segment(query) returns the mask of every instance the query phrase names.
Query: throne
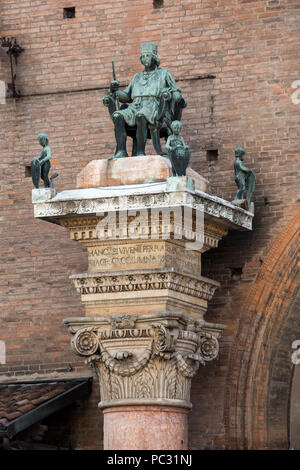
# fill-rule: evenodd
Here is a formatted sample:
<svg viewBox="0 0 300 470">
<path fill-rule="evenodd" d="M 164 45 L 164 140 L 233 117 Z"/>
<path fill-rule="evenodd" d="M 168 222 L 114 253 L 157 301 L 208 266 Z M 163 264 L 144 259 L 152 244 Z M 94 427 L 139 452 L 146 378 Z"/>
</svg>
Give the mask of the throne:
<svg viewBox="0 0 300 470">
<path fill-rule="evenodd" d="M 181 121 L 182 111 L 187 105 L 186 100 L 182 98 L 177 103 L 172 96 L 170 100 L 164 99 L 161 95 L 159 105 L 157 122 L 156 120 L 156 126 L 148 125 L 147 135 L 147 139 L 151 139 L 154 148 L 157 154 L 165 156 L 168 154 L 162 150 L 160 139 L 164 138 L 166 142 L 169 135 L 172 134 L 171 127 L 171 122 L 175 120 Z M 111 119 L 114 112 L 117 110 L 116 101 L 113 94 L 108 94 L 103 99 L 103 103 L 108 109 Z M 136 135 L 136 127 L 131 127 L 126 124 L 125 125 L 127 136 L 132 137 L 132 156 L 137 156 Z M 129 105 L 123 103 L 119 109 L 126 109 Z"/>
</svg>

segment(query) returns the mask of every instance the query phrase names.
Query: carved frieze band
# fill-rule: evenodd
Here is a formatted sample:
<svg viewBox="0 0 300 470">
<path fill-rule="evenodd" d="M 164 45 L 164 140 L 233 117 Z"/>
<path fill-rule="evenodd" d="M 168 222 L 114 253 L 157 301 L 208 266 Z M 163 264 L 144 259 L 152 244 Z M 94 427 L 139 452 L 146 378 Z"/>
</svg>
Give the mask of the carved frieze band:
<svg viewBox="0 0 300 470">
<path fill-rule="evenodd" d="M 248 212 L 233 205 L 222 199 L 204 194 L 185 192 L 180 193 L 176 192 L 164 192 L 149 194 L 131 194 L 113 197 L 105 196 L 99 191 L 99 197 L 93 198 L 85 198 L 85 190 L 77 190 L 74 194 L 74 200 L 68 198 L 71 196 L 71 191 L 65 191 L 67 199 L 63 200 L 63 195 L 56 200 L 45 203 L 39 203 L 34 205 L 34 215 L 38 218 L 60 218 L 70 215 L 94 216 L 94 214 L 112 211 L 137 210 L 152 208 L 162 208 L 176 206 L 188 206 L 195 209 L 203 207 L 204 213 L 214 218 L 222 219 L 225 224 L 233 224 L 251 230 L 253 215 Z"/>
<path fill-rule="evenodd" d="M 127 216 L 125 224 L 122 224 L 117 217 L 115 231 L 110 237 L 108 234 L 103 238 L 97 229 L 98 223 L 106 216 L 98 217 L 82 217 L 63 218 L 60 220 L 60 224 L 69 230 L 71 239 L 76 240 L 85 244 L 92 245 L 94 240 L 123 239 L 130 239 L 130 232 L 127 231 L 130 224 L 136 217 L 131 216 Z M 228 233 L 228 229 L 216 223 L 206 221 L 202 240 L 205 246 L 212 248 L 213 247 L 217 247 L 220 240 Z M 159 230 L 155 224 L 155 230 L 158 230 L 157 237 L 153 231 L 152 232 L 150 212 L 147 221 L 144 232 L 150 240 L 163 239 L 163 227 L 161 221 Z M 176 232 L 176 225 L 174 225 L 174 219 L 173 215 L 170 215 L 170 225 L 166 226 L 167 233 L 170 235 L 170 239 L 174 238 L 174 232 Z M 197 230 L 195 223 L 193 219 L 193 231 Z M 184 240 L 184 228 L 183 229 L 182 237 Z M 139 219 L 139 225 L 143 226 L 141 221 Z M 139 211 L 136 211 L 138 217 Z M 181 231 L 181 225 L 178 230 Z M 201 230 L 199 226 L 197 231 Z M 142 234 L 142 228 L 140 228 Z"/>
<path fill-rule="evenodd" d="M 197 278 L 183 274 L 177 273 L 173 271 L 167 271 L 162 273 L 160 272 L 130 274 L 104 275 L 71 276 L 77 290 L 80 295 L 113 293 L 130 292 L 168 289 L 176 292 L 206 300 L 210 300 L 213 296 L 215 291 L 218 286 L 217 282 L 204 278 Z"/>
<path fill-rule="evenodd" d="M 182 329 L 176 321 L 155 321 L 140 327 L 136 327 L 136 317 L 126 316 L 111 317 L 111 328 L 92 326 L 81 328 L 75 333 L 72 339 L 72 346 L 77 354 L 87 357 L 87 362 L 94 366 L 99 376 L 102 403 L 111 403 L 115 400 L 153 400 L 154 399 L 180 401 L 184 407 L 189 405 L 191 380 L 200 366 L 218 357 L 219 347 L 217 336 L 207 332 L 199 324 L 186 330 Z"/>
</svg>

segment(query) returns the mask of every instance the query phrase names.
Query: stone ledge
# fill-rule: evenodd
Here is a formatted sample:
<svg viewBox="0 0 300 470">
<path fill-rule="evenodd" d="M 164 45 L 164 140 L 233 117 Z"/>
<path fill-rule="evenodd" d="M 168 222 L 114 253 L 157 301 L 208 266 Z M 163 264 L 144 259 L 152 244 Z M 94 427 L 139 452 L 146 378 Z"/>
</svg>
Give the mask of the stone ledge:
<svg viewBox="0 0 300 470">
<path fill-rule="evenodd" d="M 82 215 L 87 216 L 99 213 L 129 210 L 137 210 L 154 208 L 186 206 L 192 207 L 196 210 L 201 209 L 209 219 L 221 222 L 222 226 L 232 229 L 241 229 L 252 230 L 252 220 L 254 215 L 247 211 L 225 200 L 215 196 L 212 196 L 198 190 L 192 191 L 187 190 L 183 191 L 173 191 L 167 190 L 167 182 L 161 182 L 161 183 L 121 186 L 110 188 L 94 188 L 71 190 L 66 190 L 59 193 L 51 200 L 43 203 L 34 203 L 34 216 L 37 218 L 43 218 L 55 223 L 59 223 L 59 219 L 68 216 L 75 216 Z"/>
<path fill-rule="evenodd" d="M 119 327 L 121 322 L 121 328 L 125 328 L 129 322 L 132 322 L 143 329 L 148 322 L 155 321 L 174 322 L 174 320 L 185 329 L 189 325 L 193 325 L 193 328 L 197 328 L 201 327 L 205 331 L 214 334 L 216 338 L 219 338 L 226 326 L 223 324 L 208 322 L 201 318 L 195 319 L 181 313 L 173 312 L 161 312 L 157 313 L 150 313 L 138 315 L 127 314 L 107 316 L 96 316 L 74 317 L 65 318 L 63 322 L 68 328 L 70 333 L 75 333 L 80 329 L 88 326 L 94 328 L 101 327 L 105 328 L 109 326 L 113 323 L 115 325 L 117 320 Z"/>
</svg>

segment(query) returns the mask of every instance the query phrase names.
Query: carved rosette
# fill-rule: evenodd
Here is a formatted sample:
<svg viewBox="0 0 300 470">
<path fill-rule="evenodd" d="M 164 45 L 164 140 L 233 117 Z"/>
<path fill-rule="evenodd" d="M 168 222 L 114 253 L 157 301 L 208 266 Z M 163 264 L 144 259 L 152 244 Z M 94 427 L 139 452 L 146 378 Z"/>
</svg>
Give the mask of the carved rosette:
<svg viewBox="0 0 300 470">
<path fill-rule="evenodd" d="M 194 320 L 189 321 L 181 315 L 161 314 L 149 314 L 137 318 L 129 315 L 111 317 L 104 320 L 95 322 L 94 326 L 76 327 L 72 326 L 70 330 L 74 335 L 71 341 L 73 348 L 77 354 L 87 357 L 87 362 L 94 367 L 99 377 L 101 396 L 99 407 L 103 408 L 113 406 L 133 404 L 161 404 L 191 408 L 190 397 L 191 380 L 196 373 L 200 365 L 204 365 L 217 357 L 219 349 L 218 339 L 223 325 L 210 324 L 210 332 L 206 331 L 206 322 Z"/>
<path fill-rule="evenodd" d="M 72 347 L 77 354 L 85 356 L 89 356 L 95 354 L 99 346 L 99 342 L 98 337 L 96 332 L 93 332 L 93 328 L 85 328 L 78 330 L 74 337 L 72 338 L 71 343 Z"/>
<path fill-rule="evenodd" d="M 217 339 L 211 334 L 210 333 L 206 333 L 205 335 L 201 337 L 199 346 L 199 350 L 201 355 L 205 361 L 211 361 L 217 358 L 219 351 L 219 343 Z"/>
</svg>

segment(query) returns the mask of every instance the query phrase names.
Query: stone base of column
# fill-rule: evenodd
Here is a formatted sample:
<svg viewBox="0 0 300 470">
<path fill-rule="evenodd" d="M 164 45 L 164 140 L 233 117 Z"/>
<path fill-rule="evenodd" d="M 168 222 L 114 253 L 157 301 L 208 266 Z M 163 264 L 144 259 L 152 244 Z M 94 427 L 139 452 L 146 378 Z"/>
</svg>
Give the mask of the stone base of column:
<svg viewBox="0 0 300 470">
<path fill-rule="evenodd" d="M 188 450 L 188 414 L 189 410 L 184 408 L 161 406 L 122 406 L 120 407 L 111 407 L 103 410 L 104 416 L 104 450 Z"/>
</svg>

